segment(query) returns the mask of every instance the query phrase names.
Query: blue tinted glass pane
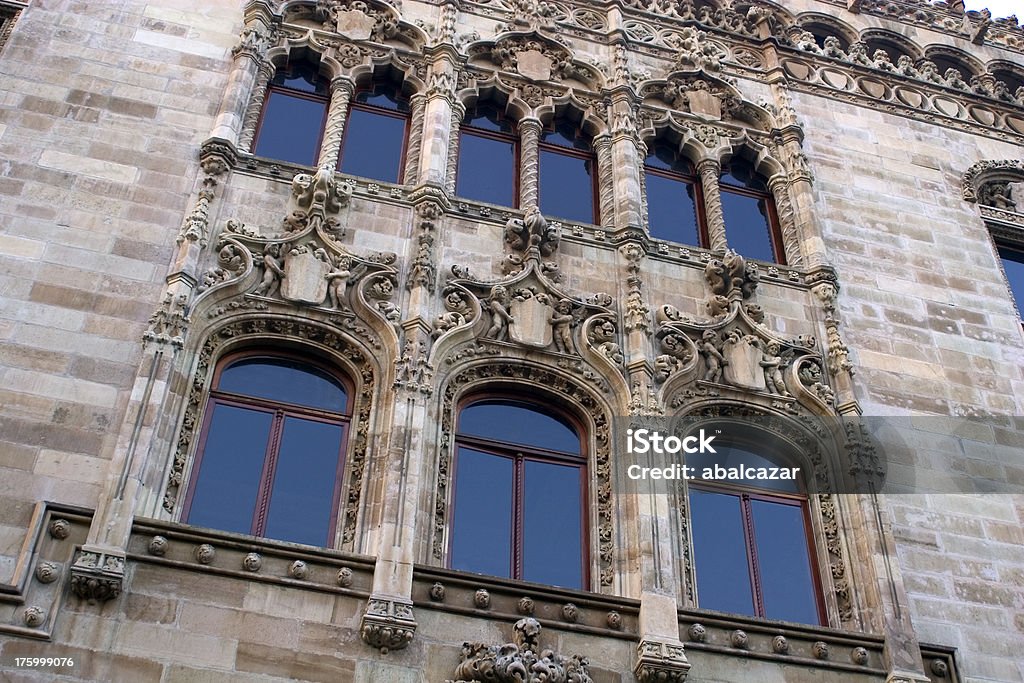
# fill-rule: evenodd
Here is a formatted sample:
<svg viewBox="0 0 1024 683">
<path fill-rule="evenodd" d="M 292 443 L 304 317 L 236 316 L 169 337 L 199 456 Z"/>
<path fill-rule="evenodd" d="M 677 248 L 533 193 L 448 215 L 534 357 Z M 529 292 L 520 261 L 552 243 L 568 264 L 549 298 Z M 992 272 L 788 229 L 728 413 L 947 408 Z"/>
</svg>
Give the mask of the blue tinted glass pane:
<svg viewBox="0 0 1024 683">
<path fill-rule="evenodd" d="M 820 624 L 813 582 L 802 507 L 753 499 L 751 504 L 765 613 L 766 618 L 810 624 Z"/>
<path fill-rule="evenodd" d="M 270 500 L 265 533 L 268 538 L 320 546 L 333 545 L 329 536 L 343 432 L 342 426 L 292 417 L 285 417 Z"/>
<path fill-rule="evenodd" d="M 457 196 L 510 207 L 515 205 L 514 195 L 515 183 L 515 164 L 514 145 L 509 141 L 502 141 L 470 134 L 464 131 L 460 138 L 458 169 Z"/>
<path fill-rule="evenodd" d="M 327 88 L 326 79 L 319 78 L 317 71 L 311 65 L 294 65 L 290 69 L 277 72 L 274 79 L 274 84 L 296 90 L 313 93 L 326 94 Z"/>
<path fill-rule="evenodd" d="M 403 112 L 408 111 L 408 105 L 406 101 L 395 96 L 388 92 L 383 92 L 374 94 L 369 91 L 362 91 L 356 95 L 355 101 L 386 109 Z"/>
<path fill-rule="evenodd" d="M 347 395 L 344 388 L 338 381 L 315 368 L 284 359 L 248 358 L 234 363 L 223 371 L 219 379 L 218 390 L 338 412 L 345 412 L 347 405 Z"/>
<path fill-rule="evenodd" d="M 488 108 L 489 109 L 478 109 L 477 114 L 474 118 L 468 119 L 462 124 L 462 128 L 474 128 L 498 132 L 513 133 L 513 127 L 511 121 L 499 116 L 496 110 Z"/>
<path fill-rule="evenodd" d="M 680 180 L 647 173 L 645 179 L 647 198 L 649 230 L 652 237 L 693 245 L 699 245 L 693 185 Z"/>
<path fill-rule="evenodd" d="M 541 150 L 539 156 L 539 178 L 540 206 L 542 214 L 584 223 L 594 223 L 594 204 L 592 175 L 593 169 L 593 159 L 566 155 L 548 150 Z"/>
<path fill-rule="evenodd" d="M 496 441 L 537 447 L 566 453 L 579 454 L 580 442 L 575 430 L 554 417 L 524 405 L 506 402 L 484 402 L 468 406 L 460 412 L 457 433 L 481 437 Z"/>
<path fill-rule="evenodd" d="M 326 110 L 326 102 L 297 97 L 278 91 L 272 91 L 269 96 L 265 108 L 254 153 L 258 156 L 310 166 L 315 164 L 319 151 L 319 143 Z"/>
<path fill-rule="evenodd" d="M 740 500 L 738 496 L 710 492 L 690 488 L 690 508 L 699 604 L 701 608 L 751 616 L 755 614 L 743 525 Z"/>
<path fill-rule="evenodd" d="M 272 413 L 213 403 L 213 414 L 205 443 L 187 522 L 194 525 L 241 533 L 251 533 L 256 500 L 272 422 Z"/>
<path fill-rule="evenodd" d="M 771 262 L 775 260 L 770 237 L 765 200 L 754 197 L 729 192 L 722 187 L 721 198 L 728 243 L 731 248 L 744 257 Z"/>
<path fill-rule="evenodd" d="M 1011 291 L 1016 302 L 1019 310 L 1024 311 L 1024 253 L 1000 247 L 999 252 Z"/>
<path fill-rule="evenodd" d="M 405 138 L 405 119 L 361 109 L 352 109 L 349 114 L 342 153 L 341 169 L 344 173 L 387 182 L 398 182 L 400 174 Z"/>
<path fill-rule="evenodd" d="M 455 496 L 451 548 L 451 567 L 455 569 L 502 577 L 511 577 L 513 460 L 463 448 L 458 449 L 455 484 Z"/>
<path fill-rule="evenodd" d="M 554 130 L 548 130 L 542 134 L 541 140 L 546 143 L 569 148 L 588 152 L 592 150 L 588 137 L 582 135 L 578 129 L 572 124 L 565 121 L 560 121 Z"/>
<path fill-rule="evenodd" d="M 523 580 L 574 589 L 583 589 L 580 468 L 526 460 L 523 507 Z"/>
</svg>

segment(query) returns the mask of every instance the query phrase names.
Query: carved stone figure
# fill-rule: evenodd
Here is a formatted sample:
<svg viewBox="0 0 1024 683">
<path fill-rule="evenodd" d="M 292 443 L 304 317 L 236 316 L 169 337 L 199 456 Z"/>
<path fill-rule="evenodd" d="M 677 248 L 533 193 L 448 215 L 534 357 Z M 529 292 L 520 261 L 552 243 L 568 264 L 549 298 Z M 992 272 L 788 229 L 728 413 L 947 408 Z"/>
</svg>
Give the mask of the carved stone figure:
<svg viewBox="0 0 1024 683">
<path fill-rule="evenodd" d="M 267 246 L 262 256 L 264 271 L 263 279 L 254 291 L 255 294 L 269 297 L 273 297 L 277 292 L 280 286 L 281 280 L 285 277 L 284 262 L 280 255 L 280 245 L 275 243 Z"/>
<path fill-rule="evenodd" d="M 508 337 L 508 326 L 514 322 L 509 310 L 510 301 L 507 289 L 500 285 L 495 285 L 492 289 L 489 297 L 486 302 L 486 308 L 491 317 L 491 324 L 484 336 L 499 341 L 506 341 Z"/>
<path fill-rule="evenodd" d="M 591 331 L 590 338 L 591 343 L 597 351 L 601 353 L 614 363 L 618 365 L 622 363 L 624 358 L 619 345 L 615 340 L 617 335 L 615 324 L 610 320 L 605 320 L 596 322 Z"/>
<path fill-rule="evenodd" d="M 552 326 L 553 338 L 556 350 L 561 353 L 570 353 L 572 349 L 571 328 L 574 319 L 572 313 L 572 303 L 567 299 L 561 299 L 556 306 L 549 320 Z"/>
<path fill-rule="evenodd" d="M 512 642 L 501 645 L 488 645 L 481 643 L 464 643 L 462 650 L 462 660 L 455 670 L 452 681 L 477 681 L 483 683 L 592 683 L 586 659 L 577 655 L 565 656 L 546 648 L 542 649 L 539 643 L 540 623 L 532 617 L 525 617 L 514 624 Z"/>
<path fill-rule="evenodd" d="M 439 315 L 433 326 L 432 338 L 436 338 L 453 328 L 465 323 L 470 313 L 470 307 L 464 293 L 456 289 L 452 289 L 445 297 L 446 312 Z"/>
<path fill-rule="evenodd" d="M 720 382 L 722 377 L 723 370 L 723 366 L 727 364 L 726 359 L 718 347 L 718 336 L 716 332 L 712 330 L 705 330 L 700 343 L 698 349 L 702 357 L 705 361 L 707 368 L 704 375 L 704 380 L 712 382 Z"/>
<path fill-rule="evenodd" d="M 344 302 L 348 284 L 351 273 L 351 259 L 343 255 L 338 257 L 333 268 L 325 276 L 328 282 L 328 296 L 332 307 L 337 309 L 342 307 Z"/>
<path fill-rule="evenodd" d="M 766 346 L 762 354 L 762 358 L 759 363 L 763 369 L 765 385 L 769 392 L 778 394 L 784 396 L 790 395 L 786 388 L 782 370 L 785 364 L 783 359 L 780 354 L 781 348 L 778 342 L 770 341 Z"/>
</svg>

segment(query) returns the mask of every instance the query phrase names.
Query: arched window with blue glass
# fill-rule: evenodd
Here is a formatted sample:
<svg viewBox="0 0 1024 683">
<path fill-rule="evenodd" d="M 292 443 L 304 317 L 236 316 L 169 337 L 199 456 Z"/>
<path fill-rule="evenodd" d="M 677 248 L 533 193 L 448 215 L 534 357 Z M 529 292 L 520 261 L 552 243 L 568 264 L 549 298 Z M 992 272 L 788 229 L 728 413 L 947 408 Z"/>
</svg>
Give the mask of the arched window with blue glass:
<svg viewBox="0 0 1024 683">
<path fill-rule="evenodd" d="M 268 89 L 256 135 L 254 153 L 258 156 L 308 166 L 317 165 L 330 97 L 328 80 L 319 74 L 317 66 L 307 61 L 297 61 L 278 68 Z"/>
<path fill-rule="evenodd" d="M 351 104 L 345 126 L 338 170 L 344 173 L 385 182 L 402 183 L 410 114 L 409 99 L 403 94 L 399 85 L 389 82 L 378 82 L 356 91 Z"/>
<path fill-rule="evenodd" d="M 781 242 L 774 199 L 765 181 L 755 170 L 752 164 L 742 159 L 735 158 L 722 167 L 719 187 L 727 240 L 730 247 L 743 257 L 784 264 L 785 257 Z"/>
<path fill-rule="evenodd" d="M 597 161 L 592 142 L 592 137 L 579 125 L 564 118 L 559 118 L 550 123 L 541 134 L 539 145 L 538 189 L 540 210 L 544 215 L 575 222 L 597 224 L 600 220 L 597 207 Z"/>
<path fill-rule="evenodd" d="M 204 414 L 204 421 L 181 519 L 196 526 L 324 547 L 333 547 L 340 500 L 345 451 L 351 411 L 351 390 L 346 377 L 330 368 L 294 356 L 254 352 L 231 355 L 218 364 Z"/>
<path fill-rule="evenodd" d="M 503 107 L 494 102 L 481 101 L 468 109 L 459 130 L 459 148 L 456 187 L 456 195 L 463 198 L 514 208 L 518 207 L 520 149 L 518 133 L 514 121 L 505 114 Z"/>
<path fill-rule="evenodd" d="M 705 467 L 740 468 L 788 470 L 790 477 L 773 480 L 752 478 L 715 481 L 696 479 L 688 482 L 689 511 L 698 607 L 728 613 L 808 624 L 825 624 L 826 620 L 811 528 L 808 496 L 794 458 L 787 457 L 780 440 L 768 434 L 753 432 L 731 441 L 719 436 L 715 443 L 716 453 L 687 457 L 687 463 L 701 473 Z M 737 431 L 730 425 L 721 430 L 726 434 Z"/>
<path fill-rule="evenodd" d="M 657 140 L 652 143 L 643 167 L 649 230 L 651 237 L 692 245 L 706 245 L 708 241 L 706 221 L 704 217 L 704 200 L 699 179 L 692 163 L 679 152 L 676 146 L 664 140 Z"/>
<path fill-rule="evenodd" d="M 449 546 L 449 566 L 454 569 L 575 589 L 588 588 L 586 516 L 587 465 L 581 427 L 574 420 L 546 405 L 512 398 L 487 397 L 463 402 L 457 417 L 454 462 L 454 485 Z"/>
</svg>

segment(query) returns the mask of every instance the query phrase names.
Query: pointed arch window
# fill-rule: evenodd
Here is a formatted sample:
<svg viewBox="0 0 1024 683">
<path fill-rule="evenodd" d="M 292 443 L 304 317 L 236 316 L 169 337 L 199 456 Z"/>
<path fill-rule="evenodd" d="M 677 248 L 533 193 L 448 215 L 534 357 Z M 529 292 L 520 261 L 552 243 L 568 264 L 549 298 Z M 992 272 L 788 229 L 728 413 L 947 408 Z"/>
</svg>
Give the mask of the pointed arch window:
<svg viewBox="0 0 1024 683">
<path fill-rule="evenodd" d="M 581 128 L 566 120 L 557 120 L 543 132 L 539 145 L 538 189 L 540 209 L 543 214 L 572 221 L 595 224 L 599 221 L 597 206 L 597 163 L 591 139 Z"/>
<path fill-rule="evenodd" d="M 996 240 L 997 249 L 1010 293 L 1019 313 L 1024 310 L 1024 244 L 1016 244 L 1001 240 Z"/>
<path fill-rule="evenodd" d="M 254 153 L 259 156 L 309 166 L 316 166 L 329 103 L 329 87 L 325 80 L 319 76 L 314 66 L 304 62 L 295 62 L 278 69 L 268 90 L 256 136 Z"/>
<path fill-rule="evenodd" d="M 400 183 L 402 179 L 410 115 L 409 102 L 394 85 L 389 83 L 375 85 L 357 92 L 351 104 L 345 127 L 339 166 L 341 172 L 385 182 Z"/>
<path fill-rule="evenodd" d="M 448 565 L 455 569 L 576 589 L 587 588 L 586 536 L 585 532 L 586 462 L 579 428 L 564 416 L 546 407 L 519 400 L 486 398 L 463 405 L 457 419 L 454 466 L 454 488 Z"/>
<path fill-rule="evenodd" d="M 290 356 L 252 353 L 230 356 L 216 367 L 182 518 L 188 524 L 318 546 L 333 546 L 350 412 L 350 389 L 344 379 L 325 368 Z"/>
<path fill-rule="evenodd" d="M 518 207 L 519 181 L 519 140 L 515 125 L 492 103 L 481 103 L 468 112 L 460 127 L 459 152 L 456 193 L 460 197 L 514 208 Z"/>
<path fill-rule="evenodd" d="M 691 482 L 689 486 L 690 517 L 699 607 L 736 614 L 809 624 L 825 624 L 820 584 L 816 568 L 807 497 L 796 480 L 738 480 L 725 483 Z M 688 459 L 688 464 L 701 468 L 717 464 L 723 467 L 786 467 L 787 463 L 773 454 L 767 455 L 763 438 L 757 441 L 716 444 L 717 454 L 705 464 L 696 458 Z"/>
</svg>

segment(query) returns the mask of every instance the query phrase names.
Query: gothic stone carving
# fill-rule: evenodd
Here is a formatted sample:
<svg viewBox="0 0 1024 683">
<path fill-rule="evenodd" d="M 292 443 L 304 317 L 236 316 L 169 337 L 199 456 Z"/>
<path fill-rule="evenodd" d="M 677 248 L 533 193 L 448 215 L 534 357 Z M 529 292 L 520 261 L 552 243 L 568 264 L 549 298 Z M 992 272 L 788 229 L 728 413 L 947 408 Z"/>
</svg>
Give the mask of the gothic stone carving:
<svg viewBox="0 0 1024 683">
<path fill-rule="evenodd" d="M 124 580 L 125 560 L 125 553 L 90 548 L 86 547 L 78 551 L 70 569 L 70 588 L 74 594 L 92 604 L 117 598 L 121 592 Z"/>
<path fill-rule="evenodd" d="M 637 647 L 637 662 L 634 668 L 634 673 L 639 683 L 683 683 L 691 666 L 686 657 L 683 645 L 650 640 L 642 640 Z"/>
<path fill-rule="evenodd" d="M 391 650 L 397 650 L 405 648 L 413 638 L 417 625 L 413 617 L 412 602 L 400 599 L 371 596 L 361 619 L 360 634 L 364 642 L 385 654 Z"/>
<path fill-rule="evenodd" d="M 465 681 L 477 681 L 483 683 L 592 683 L 589 673 L 587 659 L 576 655 L 568 656 L 557 653 L 550 649 L 540 649 L 539 638 L 542 628 L 539 622 L 530 616 L 514 623 L 512 642 L 501 645 L 488 645 L 481 643 L 463 643 L 462 660 L 455 670 L 454 678 L 446 682 Z"/>
</svg>

